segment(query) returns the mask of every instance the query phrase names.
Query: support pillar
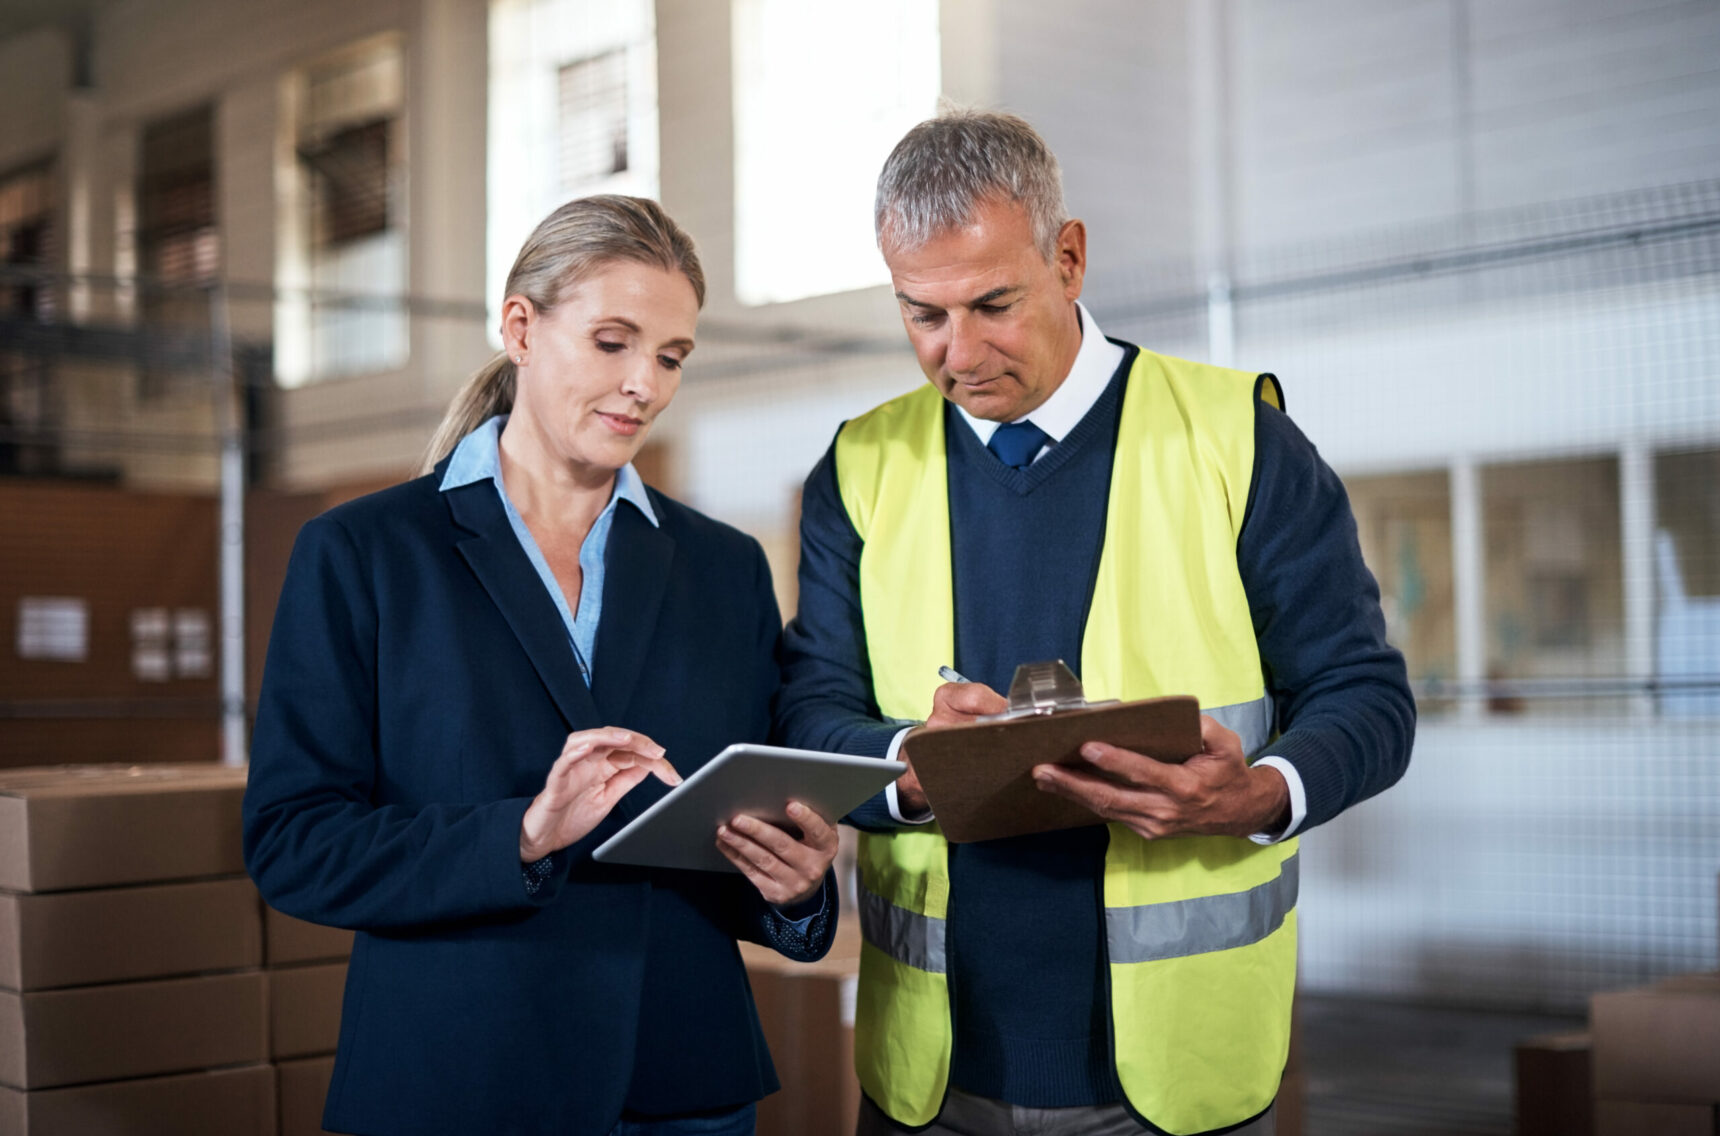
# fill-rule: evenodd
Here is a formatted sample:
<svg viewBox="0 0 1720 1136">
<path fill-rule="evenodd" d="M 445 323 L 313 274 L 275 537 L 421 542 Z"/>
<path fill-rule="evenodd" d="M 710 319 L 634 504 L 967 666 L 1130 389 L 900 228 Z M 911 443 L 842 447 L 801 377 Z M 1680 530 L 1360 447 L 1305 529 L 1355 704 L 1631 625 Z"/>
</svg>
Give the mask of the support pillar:
<svg viewBox="0 0 1720 1136">
<path fill-rule="evenodd" d="M 1457 672 L 1460 688 L 1459 713 L 1463 719 L 1480 719 L 1487 703 L 1483 689 L 1486 679 L 1485 596 L 1485 563 L 1482 502 L 1479 467 L 1472 457 L 1462 454 L 1453 459 L 1449 468 Z"/>
</svg>

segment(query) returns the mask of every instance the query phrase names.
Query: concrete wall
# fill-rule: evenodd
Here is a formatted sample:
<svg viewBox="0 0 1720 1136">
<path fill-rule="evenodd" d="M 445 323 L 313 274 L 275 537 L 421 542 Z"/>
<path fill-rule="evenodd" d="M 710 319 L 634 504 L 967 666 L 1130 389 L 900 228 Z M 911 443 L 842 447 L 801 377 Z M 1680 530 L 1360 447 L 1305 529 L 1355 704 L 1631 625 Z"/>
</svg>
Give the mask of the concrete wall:
<svg viewBox="0 0 1720 1136">
<path fill-rule="evenodd" d="M 1720 773 L 1712 759 L 1714 722 L 1602 722 L 1581 723 L 1422 723 L 1412 766 L 1401 784 L 1311 833 L 1302 845 L 1302 984 L 1309 990 L 1580 1011 L 1589 992 L 1635 985 L 1667 975 L 1714 968 L 1716 956 L 1716 870 L 1720 868 Z"/>
<path fill-rule="evenodd" d="M 1120 284 L 1141 267 L 1186 262 L 1194 255 L 1194 180 L 1197 80 L 1191 46 L 1193 6 L 1185 2 L 1141 4 L 1123 0 L 1086 0 L 1054 6 L 1025 0 L 1006 0 L 998 9 L 998 104 L 1031 120 L 1060 157 L 1070 213 L 1087 221 L 1095 283 L 1115 280 Z"/>
<path fill-rule="evenodd" d="M 1091 269 L 1086 300 L 1098 311 L 1124 312 L 1169 290 L 1200 289 L 1210 268 L 1228 268 L 1245 284 L 1251 272 L 1352 262 L 1425 245 L 1509 237 L 1509 223 L 1465 231 L 1465 214 L 1720 176 L 1720 11 L 1711 4 L 1573 0 L 1486 5 L 1460 0 L 1302 0 L 1179 0 L 1145 5 L 1089 0 L 1054 6 L 998 0 L 945 6 L 944 67 L 971 97 L 1022 113 L 1039 126 L 1061 156 L 1070 207 L 1089 222 Z M 1720 408 L 1695 378 L 1720 366 L 1711 285 L 1591 287 L 1575 276 L 1535 295 L 1512 295 L 1520 280 L 1477 290 L 1466 285 L 1419 287 L 1254 305 L 1238 310 L 1234 362 L 1284 374 L 1299 418 L 1341 469 L 1439 468 L 1458 450 L 1487 456 L 1606 451 L 1625 436 L 1683 445 L 1720 436 Z M 882 288 L 751 310 L 733 304 L 727 5 L 661 0 L 664 200 L 698 235 L 714 288 L 707 320 L 845 328 L 900 341 L 899 322 Z M 722 446 L 690 442 L 686 480 L 700 504 L 753 526 L 788 491 L 848 409 L 918 381 L 907 356 L 820 360 L 702 391 L 698 371 L 725 348 L 709 334 L 668 430 L 711 433 L 687 421 L 713 404 L 724 420 L 761 416 L 786 442 L 738 460 Z M 1208 356 L 1204 318 L 1118 322 L 1110 329 L 1182 355 Z"/>
<path fill-rule="evenodd" d="M 1720 9 L 1699 0 L 1514 0 L 1509 4 L 1464 0 L 1234 0 L 1229 48 L 1234 86 L 1236 240 L 1242 250 L 1328 239 L 1364 230 L 1447 218 L 1468 209 L 1491 210 L 1720 176 L 1720 134 L 1712 127 L 1720 99 Z"/>
</svg>

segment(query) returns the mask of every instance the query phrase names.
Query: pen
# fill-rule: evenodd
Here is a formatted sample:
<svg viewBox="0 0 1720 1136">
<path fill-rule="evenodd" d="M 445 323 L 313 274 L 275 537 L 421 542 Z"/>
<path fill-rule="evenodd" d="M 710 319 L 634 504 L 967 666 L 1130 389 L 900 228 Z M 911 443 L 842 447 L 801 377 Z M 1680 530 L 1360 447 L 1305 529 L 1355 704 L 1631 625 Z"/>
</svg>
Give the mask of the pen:
<svg viewBox="0 0 1720 1136">
<path fill-rule="evenodd" d="M 969 683 L 972 681 L 961 674 L 948 665 L 939 667 L 938 674 L 944 681 L 954 683 Z"/>
</svg>

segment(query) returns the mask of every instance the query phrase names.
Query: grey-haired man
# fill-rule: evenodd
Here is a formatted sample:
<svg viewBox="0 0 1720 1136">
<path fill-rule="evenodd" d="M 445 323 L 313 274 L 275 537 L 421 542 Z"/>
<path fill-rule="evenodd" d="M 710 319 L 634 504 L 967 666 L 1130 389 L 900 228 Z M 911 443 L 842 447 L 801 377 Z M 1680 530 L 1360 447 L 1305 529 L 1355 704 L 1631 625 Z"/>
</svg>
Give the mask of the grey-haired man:
<svg viewBox="0 0 1720 1136">
<path fill-rule="evenodd" d="M 898 144 L 880 175 L 875 222 L 908 335 L 929 385 L 847 423 L 805 485 L 799 613 L 787 633 L 778 726 L 787 743 L 912 760 L 902 721 L 949 725 L 997 711 L 1016 664 L 1061 657 L 1084 679 L 1090 698 L 1192 693 L 1202 700 L 1204 753 L 1177 765 L 1092 740 L 1081 749 L 1084 768 L 1038 767 L 1038 787 L 1087 804 L 1107 824 L 972 844 L 945 843 L 912 771 L 849 818 L 862 829 L 858 898 L 865 944 L 857 1005 L 856 1060 L 865 1094 L 860 1132 L 1267 1132 L 1287 1046 L 1295 963 L 1296 835 L 1395 782 L 1407 764 L 1415 717 L 1401 656 L 1391 648 L 1341 484 L 1287 417 L 1275 379 L 1164 357 L 1103 335 L 1080 299 L 1087 259 L 1085 226 L 1065 213 L 1056 158 L 1024 120 L 964 110 L 921 123 Z M 948 662 L 975 681 L 938 685 L 936 669 Z"/>
</svg>

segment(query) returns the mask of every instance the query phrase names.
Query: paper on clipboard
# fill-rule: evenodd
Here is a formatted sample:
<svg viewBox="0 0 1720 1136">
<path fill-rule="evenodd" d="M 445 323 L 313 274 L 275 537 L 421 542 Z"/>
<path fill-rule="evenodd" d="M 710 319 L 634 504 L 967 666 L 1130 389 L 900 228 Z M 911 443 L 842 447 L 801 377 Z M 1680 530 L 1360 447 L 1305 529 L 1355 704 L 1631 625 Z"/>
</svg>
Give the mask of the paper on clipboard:
<svg viewBox="0 0 1720 1136">
<path fill-rule="evenodd" d="M 1175 763 L 1202 751 L 1198 700 L 1191 696 L 1170 696 L 1130 702 L 1086 703 L 1079 681 L 1061 661 L 1022 665 L 1010 689 L 1010 711 L 968 724 L 911 731 L 904 743 L 944 837 L 954 844 L 1106 823 L 1086 807 L 1039 789 L 1030 774 L 1034 766 L 1048 763 L 1091 768 L 1079 755 L 1080 745 L 1095 739 Z"/>
</svg>

